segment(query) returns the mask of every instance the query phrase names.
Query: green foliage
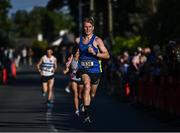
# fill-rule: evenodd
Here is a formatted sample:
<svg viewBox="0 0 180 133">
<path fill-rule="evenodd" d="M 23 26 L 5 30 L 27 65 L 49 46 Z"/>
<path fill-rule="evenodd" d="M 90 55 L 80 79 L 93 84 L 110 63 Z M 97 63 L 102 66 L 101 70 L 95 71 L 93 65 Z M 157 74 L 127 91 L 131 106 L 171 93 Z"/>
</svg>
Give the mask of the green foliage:
<svg viewBox="0 0 180 133">
<path fill-rule="evenodd" d="M 136 43 L 141 42 L 145 37 L 147 42 L 152 45 L 155 44 L 165 45 L 170 39 L 179 38 L 180 28 L 180 12 L 180 7 L 179 9 L 180 1 L 178 0 L 172 0 L 168 1 L 158 0 L 112 0 L 113 20 L 113 35 L 118 36 L 124 36 L 129 38 L 115 37 L 115 42 L 113 46 L 113 52 L 116 53 L 120 52 L 124 49 L 128 49 L 136 47 Z M 48 0 L 47 8 L 41 7 L 35 7 L 31 12 L 21 11 L 16 13 L 12 18 L 13 24 L 8 19 L 8 11 L 11 7 L 10 0 L 0 0 L 0 39 L 1 43 L 7 43 L 11 39 L 15 37 L 27 37 L 36 38 L 38 33 L 42 33 L 44 38 L 49 42 L 54 41 L 57 37 L 61 29 L 66 29 L 74 33 L 78 33 L 79 13 L 78 0 L 67 0 L 65 4 L 64 1 L 58 0 Z M 95 24 L 96 33 L 101 36 L 107 37 L 109 36 L 108 25 L 109 27 L 108 12 L 108 0 L 103 0 L 101 1 L 94 1 L 95 9 L 93 13 L 95 20 Z M 83 17 L 91 13 L 89 10 L 89 1 L 82 1 L 83 9 L 82 7 Z M 64 14 L 58 10 L 67 4 L 70 8 L 71 14 Z M 144 36 L 142 39 L 140 36 L 138 40 L 138 35 Z"/>
<path fill-rule="evenodd" d="M 45 13 L 46 15 L 47 10 L 45 8 L 39 7 L 35 7 L 29 14 L 29 27 L 28 25 L 30 34 L 32 37 L 36 37 L 38 33 L 42 33 L 42 23 L 44 15 Z"/>
<path fill-rule="evenodd" d="M 0 41 L 1 45 L 5 45 L 9 44 L 10 40 L 10 36 L 11 24 L 12 24 L 7 15 L 9 10 L 11 7 L 11 5 L 9 1 L 5 0 L 0 0 Z"/>
<path fill-rule="evenodd" d="M 64 0 L 49 0 L 49 1 L 47 5 L 47 9 L 51 11 L 55 9 L 59 9 L 64 3 Z"/>
<path fill-rule="evenodd" d="M 15 30 L 18 36 L 21 37 L 27 37 L 36 38 L 37 34 L 41 33 L 44 35 L 44 39 L 51 41 L 55 39 L 59 34 L 59 32 L 62 28 L 63 29 L 71 30 L 74 25 L 75 25 L 70 15 L 65 15 L 59 12 L 51 11 L 50 11 L 43 7 L 36 7 L 30 12 L 28 12 L 24 10 L 20 10 L 16 12 L 13 18 L 13 20 L 15 24 Z"/>
<path fill-rule="evenodd" d="M 27 37 L 29 34 L 28 29 L 29 31 L 29 25 L 28 27 L 29 23 L 29 16 L 27 11 L 23 10 L 20 10 L 16 12 L 15 15 L 14 20 L 13 20 L 15 24 L 14 26 L 16 26 L 14 28 L 17 33 L 20 37 Z"/>
<path fill-rule="evenodd" d="M 44 40 L 45 41 L 39 41 L 35 40 L 33 43 L 32 48 L 35 53 L 35 54 L 37 57 L 41 57 L 45 52 L 47 47 L 48 47 L 48 42 Z"/>
<path fill-rule="evenodd" d="M 114 55 L 121 53 L 125 50 L 127 50 L 131 52 L 137 48 L 138 46 L 142 47 L 141 41 L 141 37 L 139 36 L 135 36 L 131 38 L 126 38 L 119 36 L 118 36 L 114 38 L 114 44 L 112 50 L 113 50 L 113 54 L 116 54 Z"/>
<path fill-rule="evenodd" d="M 7 0 L 0 0 L 0 16 L 5 15 L 7 15 L 8 12 L 11 7 L 11 5 L 9 1 Z"/>
<path fill-rule="evenodd" d="M 58 34 L 60 30 L 60 29 L 64 29 L 71 30 L 74 25 L 75 25 L 71 16 L 69 15 L 65 15 L 61 13 L 57 12 L 49 12 L 47 13 L 49 18 L 53 24 L 54 26 L 53 25 L 54 29 L 54 34 Z"/>
</svg>

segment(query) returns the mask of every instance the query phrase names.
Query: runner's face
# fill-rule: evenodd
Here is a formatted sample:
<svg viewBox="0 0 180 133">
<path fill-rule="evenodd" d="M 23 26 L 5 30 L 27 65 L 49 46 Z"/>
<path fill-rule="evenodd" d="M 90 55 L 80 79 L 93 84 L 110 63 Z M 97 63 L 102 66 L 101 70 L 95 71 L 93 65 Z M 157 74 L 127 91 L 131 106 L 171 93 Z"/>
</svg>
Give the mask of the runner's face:
<svg viewBox="0 0 180 133">
<path fill-rule="evenodd" d="M 79 48 L 75 54 L 75 57 L 79 58 Z"/>
<path fill-rule="evenodd" d="M 87 22 L 84 22 L 84 31 L 86 35 L 91 35 L 93 33 L 94 27 L 91 23 Z"/>
<path fill-rule="evenodd" d="M 50 49 L 48 50 L 47 51 L 47 55 L 49 58 L 52 54 L 54 52 Z"/>
</svg>

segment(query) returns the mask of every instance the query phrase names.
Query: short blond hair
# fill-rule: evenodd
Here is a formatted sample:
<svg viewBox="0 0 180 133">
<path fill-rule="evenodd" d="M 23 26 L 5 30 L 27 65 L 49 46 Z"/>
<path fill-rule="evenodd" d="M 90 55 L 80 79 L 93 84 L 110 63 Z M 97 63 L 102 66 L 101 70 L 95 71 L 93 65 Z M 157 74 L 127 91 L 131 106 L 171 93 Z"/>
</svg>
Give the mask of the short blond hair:
<svg viewBox="0 0 180 133">
<path fill-rule="evenodd" d="M 83 19 L 83 23 L 87 22 L 93 25 L 94 27 L 94 21 L 93 17 L 87 17 Z"/>
</svg>

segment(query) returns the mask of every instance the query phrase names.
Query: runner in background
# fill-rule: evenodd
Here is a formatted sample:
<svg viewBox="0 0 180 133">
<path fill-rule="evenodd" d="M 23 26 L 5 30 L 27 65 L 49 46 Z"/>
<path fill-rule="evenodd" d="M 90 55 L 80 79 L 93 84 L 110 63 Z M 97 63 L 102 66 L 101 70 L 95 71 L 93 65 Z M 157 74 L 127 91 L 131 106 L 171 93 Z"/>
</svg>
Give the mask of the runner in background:
<svg viewBox="0 0 180 133">
<path fill-rule="evenodd" d="M 72 88 L 74 99 L 75 113 L 78 117 L 79 115 L 79 98 L 83 97 L 81 96 L 82 92 L 83 86 L 80 86 L 79 83 L 81 82 L 81 78 L 77 76 L 79 75 L 77 73 L 78 69 L 78 65 L 79 55 L 79 50 L 77 46 L 73 48 L 71 56 L 69 57 L 67 63 L 66 62 L 66 67 L 63 72 L 65 74 L 67 74 L 69 71 L 70 75 L 70 81 L 68 85 L 70 85 L 70 88 Z"/>
<path fill-rule="evenodd" d="M 57 68 L 57 61 L 56 57 L 53 56 L 53 50 L 51 48 L 47 48 L 46 55 L 42 56 L 40 60 L 37 64 L 37 69 L 41 76 L 41 79 L 43 91 L 43 96 L 47 96 L 47 105 L 50 106 L 53 104 L 54 94 L 54 90 L 53 88 L 55 79 L 54 75 Z"/>
</svg>

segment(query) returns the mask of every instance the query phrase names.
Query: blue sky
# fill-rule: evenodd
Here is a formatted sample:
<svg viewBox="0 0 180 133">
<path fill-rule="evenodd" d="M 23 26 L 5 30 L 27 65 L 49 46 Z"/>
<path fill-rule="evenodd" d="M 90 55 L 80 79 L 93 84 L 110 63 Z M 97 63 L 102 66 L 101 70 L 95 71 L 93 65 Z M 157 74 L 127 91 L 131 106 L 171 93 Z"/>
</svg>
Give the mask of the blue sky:
<svg viewBox="0 0 180 133">
<path fill-rule="evenodd" d="M 34 8 L 32 7 L 39 6 L 46 6 L 46 4 L 47 4 L 49 0 L 10 0 L 11 4 L 13 7 L 9 10 L 9 14 L 14 13 L 18 10 L 25 10 L 30 11 Z"/>
</svg>

